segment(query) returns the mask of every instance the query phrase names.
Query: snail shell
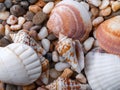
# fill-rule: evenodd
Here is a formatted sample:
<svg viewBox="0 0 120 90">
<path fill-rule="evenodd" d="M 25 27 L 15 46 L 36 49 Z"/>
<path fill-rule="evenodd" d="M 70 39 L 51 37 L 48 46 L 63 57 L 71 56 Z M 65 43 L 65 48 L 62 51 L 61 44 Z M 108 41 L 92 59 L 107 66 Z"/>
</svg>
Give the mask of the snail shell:
<svg viewBox="0 0 120 90">
<path fill-rule="evenodd" d="M 30 46 L 23 44 L 18 43 L 14 43 L 12 44 L 11 44 L 3 48 L 0 48 L 0 80 L 7 83 L 18 85 L 26 85 L 30 84 L 39 78 L 41 74 L 41 64 L 39 59 L 36 53 Z"/>
<path fill-rule="evenodd" d="M 71 38 L 81 40 L 79 41 L 84 41 L 88 36 L 91 30 L 92 26 L 90 16 L 88 12 L 84 6 L 82 4 L 72 0 L 65 0 L 60 2 L 54 7 L 54 8 L 51 13 L 49 20 L 48 19 L 47 25 L 48 29 L 54 33 L 57 37 L 59 37 L 59 33 L 61 33 Z"/>
</svg>

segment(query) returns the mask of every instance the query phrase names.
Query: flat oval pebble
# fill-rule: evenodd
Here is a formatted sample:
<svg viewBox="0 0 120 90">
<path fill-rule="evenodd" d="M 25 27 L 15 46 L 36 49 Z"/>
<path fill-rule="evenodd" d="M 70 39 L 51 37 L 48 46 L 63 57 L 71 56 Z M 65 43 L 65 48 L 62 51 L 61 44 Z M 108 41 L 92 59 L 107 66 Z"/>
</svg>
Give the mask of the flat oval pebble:
<svg viewBox="0 0 120 90">
<path fill-rule="evenodd" d="M 25 22 L 23 25 L 23 29 L 29 30 L 33 25 L 33 22 L 29 21 Z"/>
<path fill-rule="evenodd" d="M 29 2 L 27 1 L 21 1 L 20 4 L 24 9 L 28 9 L 29 6 Z"/>
<path fill-rule="evenodd" d="M 53 62 L 58 62 L 59 61 L 59 57 L 57 51 L 53 51 L 52 54 L 52 58 Z"/>
<path fill-rule="evenodd" d="M 7 11 L 2 11 L 4 12 L 0 12 L 0 19 L 3 20 L 7 20 L 8 16 L 9 18 L 10 13 Z"/>
<path fill-rule="evenodd" d="M 43 12 L 47 14 L 49 14 L 53 8 L 54 6 L 54 2 L 48 2 L 43 8 Z"/>
<path fill-rule="evenodd" d="M 8 8 L 9 9 L 12 5 L 12 0 L 5 0 L 4 5 L 5 3 L 6 8 Z"/>
<path fill-rule="evenodd" d="M 6 9 L 5 5 L 3 4 L 5 3 L 0 3 L 0 11 L 5 11 Z"/>
<path fill-rule="evenodd" d="M 50 47 L 50 41 L 47 39 L 43 39 L 42 38 L 41 43 L 43 47 L 46 51 L 47 53 L 49 51 Z"/>
<path fill-rule="evenodd" d="M 35 14 L 33 12 L 29 11 L 24 15 L 24 18 L 29 21 L 32 20 Z"/>
</svg>

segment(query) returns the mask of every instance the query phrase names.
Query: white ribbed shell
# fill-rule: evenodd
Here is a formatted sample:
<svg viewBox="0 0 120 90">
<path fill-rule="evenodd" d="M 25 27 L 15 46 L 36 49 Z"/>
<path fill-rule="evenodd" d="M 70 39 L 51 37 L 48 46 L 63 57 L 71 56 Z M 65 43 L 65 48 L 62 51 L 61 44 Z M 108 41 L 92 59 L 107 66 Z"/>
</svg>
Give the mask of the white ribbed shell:
<svg viewBox="0 0 120 90">
<path fill-rule="evenodd" d="M 9 45 L 4 48 L 0 48 L 0 80 L 4 82 L 13 84 L 18 85 L 26 85 L 31 83 L 38 79 L 41 73 L 41 64 L 39 59 L 36 53 L 30 46 L 23 44 L 18 43 L 14 43 Z"/>
<path fill-rule="evenodd" d="M 120 90 L 120 58 L 119 56 L 106 53 L 96 52 L 97 51 L 93 51 L 89 52 L 86 56 L 85 71 L 88 81 L 90 85 L 93 90 Z"/>
</svg>

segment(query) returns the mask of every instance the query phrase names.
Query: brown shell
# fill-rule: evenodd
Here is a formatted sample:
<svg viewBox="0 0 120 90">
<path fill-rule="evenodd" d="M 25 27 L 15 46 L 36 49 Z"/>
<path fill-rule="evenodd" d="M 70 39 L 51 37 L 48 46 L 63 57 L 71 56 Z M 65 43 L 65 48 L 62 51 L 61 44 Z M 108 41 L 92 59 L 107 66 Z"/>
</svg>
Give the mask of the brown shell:
<svg viewBox="0 0 120 90">
<path fill-rule="evenodd" d="M 89 33 L 91 30 L 92 25 L 91 24 L 90 16 L 88 12 L 85 7 L 81 4 L 75 1 L 70 0 L 72 1 L 66 0 L 64 1 L 62 1 L 56 5 L 54 9 L 52 11 L 49 19 L 47 23 L 47 26 L 51 32 L 52 31 L 57 37 L 59 37 L 59 33 L 61 33 L 71 38 L 81 40 L 79 41 L 84 41 L 89 35 Z"/>
<path fill-rule="evenodd" d="M 116 16 L 103 22 L 97 29 L 96 33 L 96 37 L 99 43 L 100 47 L 104 49 L 106 51 L 110 53 L 111 53 L 115 54 L 120 55 L 120 16 Z"/>
</svg>

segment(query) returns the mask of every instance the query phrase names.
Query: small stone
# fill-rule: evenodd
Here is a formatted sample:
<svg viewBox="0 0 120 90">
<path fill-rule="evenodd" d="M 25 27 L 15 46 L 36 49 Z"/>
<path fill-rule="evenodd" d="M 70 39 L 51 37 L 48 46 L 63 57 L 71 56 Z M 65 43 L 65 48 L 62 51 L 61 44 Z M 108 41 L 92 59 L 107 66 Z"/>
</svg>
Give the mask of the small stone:
<svg viewBox="0 0 120 90">
<path fill-rule="evenodd" d="M 37 36 L 37 32 L 34 30 L 30 30 L 29 33 L 30 36 L 34 38 L 33 39 L 37 41 L 38 40 Z"/>
<path fill-rule="evenodd" d="M 5 0 L 4 5 L 5 3 L 6 8 L 8 8 L 9 9 L 12 5 L 12 0 Z"/>
<path fill-rule="evenodd" d="M 53 8 L 54 6 L 54 2 L 48 2 L 43 8 L 43 12 L 47 14 L 49 14 Z"/>
<path fill-rule="evenodd" d="M 37 2 L 39 0 L 27 0 L 31 3 L 29 4 L 33 4 Z"/>
<path fill-rule="evenodd" d="M 85 77 L 82 73 L 79 73 L 76 77 L 77 80 L 81 83 L 86 84 L 87 83 L 87 79 Z"/>
<path fill-rule="evenodd" d="M 38 0 L 37 3 L 34 4 L 40 7 L 44 7 L 46 3 L 42 0 Z"/>
<path fill-rule="evenodd" d="M 40 25 L 37 25 L 33 26 L 29 29 L 32 30 L 36 30 L 34 31 L 39 32 L 41 28 L 41 26 Z"/>
<path fill-rule="evenodd" d="M 29 21 L 33 19 L 33 16 L 36 15 L 32 12 L 28 11 L 26 14 L 25 16 L 24 14 L 25 19 Z"/>
<path fill-rule="evenodd" d="M 91 8 L 91 10 L 92 16 L 97 17 L 99 14 L 99 9 L 95 7 Z"/>
<path fill-rule="evenodd" d="M 1 23 L 0 26 L 0 35 L 3 35 L 4 37 L 5 33 L 5 28 Z"/>
<path fill-rule="evenodd" d="M 23 24 L 23 29 L 29 30 L 33 25 L 34 24 L 30 21 L 28 21 Z"/>
<path fill-rule="evenodd" d="M 59 57 L 57 51 L 53 51 L 52 54 L 52 58 L 53 62 L 58 62 L 59 61 Z"/>
<path fill-rule="evenodd" d="M 7 20 L 8 16 L 9 18 L 10 13 L 7 11 L 2 11 L 4 12 L 0 12 L 0 19 L 3 20 Z"/>
<path fill-rule="evenodd" d="M 106 8 L 101 10 L 100 13 L 101 16 L 106 16 L 110 15 L 112 11 L 110 6 L 109 6 Z"/>
<path fill-rule="evenodd" d="M 29 11 L 34 12 L 32 13 L 36 13 L 42 10 L 39 6 L 35 5 L 30 5 L 29 7 Z"/>
<path fill-rule="evenodd" d="M 48 31 L 46 27 L 42 27 L 39 33 L 38 32 L 38 36 L 39 40 L 40 40 L 48 36 Z"/>
<path fill-rule="evenodd" d="M 56 0 L 42 0 L 45 2 L 54 2 Z"/>
<path fill-rule="evenodd" d="M 58 71 L 63 71 L 65 69 L 70 67 L 71 66 L 67 63 L 61 62 L 59 62 L 55 64 L 55 69 Z"/>
<path fill-rule="evenodd" d="M 2 3 L 6 0 L 0 0 L 0 3 Z"/>
<path fill-rule="evenodd" d="M 20 4 L 24 9 L 28 9 L 29 6 L 29 2 L 27 1 L 21 1 Z"/>
<path fill-rule="evenodd" d="M 100 5 L 99 9 L 106 9 L 104 8 L 108 7 L 109 3 L 110 4 L 109 0 L 102 0 L 102 4 Z"/>
<path fill-rule="evenodd" d="M 17 90 L 17 86 L 15 85 L 8 84 L 7 83 L 6 88 L 5 90 Z"/>
<path fill-rule="evenodd" d="M 60 77 L 65 78 L 70 78 L 72 76 L 73 72 L 71 69 L 67 68 L 66 68 L 60 76 Z"/>
<path fill-rule="evenodd" d="M 101 0 L 86 0 L 87 2 L 97 7 L 99 7 L 101 4 L 102 3 Z"/>
<path fill-rule="evenodd" d="M 52 53 L 47 53 L 45 56 L 45 58 L 49 60 L 50 63 L 52 60 Z"/>
<path fill-rule="evenodd" d="M 18 25 L 23 25 L 25 21 L 25 18 L 23 17 L 19 17 L 18 20 Z"/>
<path fill-rule="evenodd" d="M 0 46 L 3 47 L 4 47 L 10 44 L 11 42 L 7 39 L 3 37 L 4 38 L 0 39 Z"/>
<path fill-rule="evenodd" d="M 52 41 L 58 38 L 53 34 L 49 34 L 47 37 L 47 39 L 51 40 Z"/>
<path fill-rule="evenodd" d="M 59 55 L 59 60 L 60 62 L 64 62 L 66 59 L 64 57 L 60 56 Z"/>
<path fill-rule="evenodd" d="M 5 36 L 9 37 L 10 32 L 11 30 L 9 25 L 5 25 Z"/>
<path fill-rule="evenodd" d="M 111 5 L 113 11 L 115 12 L 119 10 L 120 8 L 120 1 L 116 1 L 112 3 L 112 7 Z"/>
<path fill-rule="evenodd" d="M 32 84 L 24 86 L 23 85 L 23 90 L 35 90 L 36 86 L 33 82 Z"/>
<path fill-rule="evenodd" d="M 49 73 L 50 71 L 50 77 L 56 79 L 60 76 L 61 72 L 58 71 L 53 68 L 51 69 L 50 69 Z"/>
<path fill-rule="evenodd" d="M 19 5 L 13 5 L 10 9 L 11 14 L 12 14 L 18 17 L 19 16 L 21 16 L 25 14 L 26 12 L 24 8 L 23 8 Z"/>
<path fill-rule="evenodd" d="M 41 11 L 40 11 L 34 15 L 33 20 L 32 20 L 34 24 L 41 24 L 47 19 L 47 15 Z"/>
<path fill-rule="evenodd" d="M 5 11 L 6 9 L 5 5 L 3 4 L 5 3 L 0 3 L 0 11 Z"/>
<path fill-rule="evenodd" d="M 7 20 L 7 22 L 6 20 L 7 24 L 13 25 L 17 23 L 18 20 L 16 16 L 12 15 L 10 15 Z"/>
<path fill-rule="evenodd" d="M 95 18 L 92 22 L 93 26 L 97 26 L 104 21 L 104 18 L 102 17 L 99 17 Z"/>
<path fill-rule="evenodd" d="M 50 41 L 47 39 L 43 39 L 42 38 L 41 43 L 43 47 L 46 51 L 47 53 L 49 51 L 50 45 Z"/>
</svg>

